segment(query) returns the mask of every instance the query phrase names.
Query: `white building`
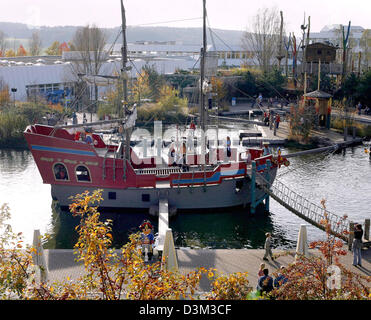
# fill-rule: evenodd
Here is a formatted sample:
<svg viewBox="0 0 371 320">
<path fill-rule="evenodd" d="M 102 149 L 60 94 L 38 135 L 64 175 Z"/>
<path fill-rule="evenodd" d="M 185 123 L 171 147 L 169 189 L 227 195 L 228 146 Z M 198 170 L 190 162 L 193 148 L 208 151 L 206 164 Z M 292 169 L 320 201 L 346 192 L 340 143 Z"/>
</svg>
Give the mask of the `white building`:
<svg viewBox="0 0 371 320">
<path fill-rule="evenodd" d="M 40 63 L 25 65 L 27 64 L 6 64 L 0 65 L 0 79 L 8 86 L 13 99 L 12 88 L 18 89 L 13 97 L 19 101 L 24 101 L 37 95 L 47 96 L 59 95 L 59 98 L 66 94 L 70 100 L 73 96 L 73 84 L 77 82 L 79 79 L 72 62 L 61 61 L 63 62 L 55 64 L 44 64 Z M 129 72 L 131 78 L 136 78 L 143 66 L 148 65 L 153 66 L 158 73 L 163 74 L 172 74 L 178 69 L 187 70 L 191 70 L 196 67 L 198 62 L 196 58 L 188 56 L 171 57 L 154 57 L 151 59 L 130 58 L 128 64 L 131 68 Z M 102 66 L 100 70 L 100 75 L 117 76 L 121 73 L 122 62 L 120 57 L 110 57 Z M 101 94 L 107 89 L 103 87 L 99 87 L 99 93 Z"/>
</svg>

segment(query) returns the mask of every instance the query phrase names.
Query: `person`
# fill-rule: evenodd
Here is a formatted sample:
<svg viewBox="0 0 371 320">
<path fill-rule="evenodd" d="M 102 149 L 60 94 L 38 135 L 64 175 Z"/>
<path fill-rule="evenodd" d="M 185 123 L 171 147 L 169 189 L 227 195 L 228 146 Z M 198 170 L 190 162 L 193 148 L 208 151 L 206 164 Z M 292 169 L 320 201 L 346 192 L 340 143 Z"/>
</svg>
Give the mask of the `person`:
<svg viewBox="0 0 371 320">
<path fill-rule="evenodd" d="M 259 278 L 258 283 L 257 289 L 260 294 L 264 293 L 264 292 L 268 294 L 270 292 L 273 290 L 273 278 L 269 276 L 269 271 L 266 267 L 263 271 L 263 276 Z"/>
<path fill-rule="evenodd" d="M 260 268 L 258 272 L 258 278 L 262 277 L 264 274 L 263 270 L 265 269 L 265 263 L 261 263 Z"/>
<path fill-rule="evenodd" d="M 193 120 L 191 120 L 190 127 L 191 130 L 195 130 L 196 128 L 196 126 Z"/>
<path fill-rule="evenodd" d="M 371 114 L 371 110 L 367 105 L 365 109 L 365 114 L 368 115 L 370 115 Z"/>
<path fill-rule="evenodd" d="M 227 157 L 230 158 L 231 156 L 231 141 L 229 136 L 227 136 L 226 149 L 227 153 Z"/>
<path fill-rule="evenodd" d="M 279 127 L 280 119 L 280 115 L 278 114 L 276 114 L 276 120 L 275 118 L 276 125 L 277 130 Z"/>
<path fill-rule="evenodd" d="M 362 105 L 360 101 L 357 106 L 358 110 L 358 115 L 361 115 L 362 107 Z"/>
<path fill-rule="evenodd" d="M 75 112 L 74 111 L 72 121 L 74 125 L 78 123 L 77 116 Z"/>
<path fill-rule="evenodd" d="M 355 227 L 354 234 L 354 238 L 352 246 L 353 250 L 353 266 L 358 266 L 356 265 L 362 266 L 361 259 L 362 261 L 361 252 L 362 246 L 362 242 L 363 232 L 361 224 L 357 224 Z"/>
<path fill-rule="evenodd" d="M 74 138 L 75 141 L 79 141 L 80 139 L 81 132 L 80 131 L 76 131 Z"/>
<path fill-rule="evenodd" d="M 269 142 L 263 142 L 263 156 L 267 156 L 271 154 L 271 152 L 269 146 Z"/>
<path fill-rule="evenodd" d="M 83 123 L 85 124 L 87 121 L 86 115 L 87 114 L 83 113 Z"/>
<path fill-rule="evenodd" d="M 186 144 L 184 141 L 182 144 L 182 167 L 183 171 L 189 171 L 189 168 L 187 164 L 187 153 L 186 155 L 187 151 Z"/>
<path fill-rule="evenodd" d="M 267 126 L 270 126 L 271 115 L 271 111 L 269 110 L 268 109 L 267 122 Z"/>
<path fill-rule="evenodd" d="M 279 270 L 278 275 L 275 279 L 274 282 L 274 286 L 275 288 L 279 288 L 280 286 L 284 284 L 288 281 L 287 277 L 282 274 L 282 271 L 285 269 L 282 265 L 280 268 L 280 272 Z"/>
<path fill-rule="evenodd" d="M 59 165 L 58 166 L 58 170 L 55 176 L 57 178 L 55 179 L 62 180 L 68 180 L 68 176 L 67 175 L 66 170 L 63 166 Z"/>
<path fill-rule="evenodd" d="M 85 137 L 84 142 L 88 144 L 92 144 L 93 142 L 92 134 L 89 132 L 85 132 Z"/>
<path fill-rule="evenodd" d="M 259 93 L 258 100 L 259 105 L 261 105 L 263 98 L 261 93 Z"/>
<path fill-rule="evenodd" d="M 169 165 L 172 166 L 176 166 L 176 158 L 175 160 L 176 154 L 175 145 L 176 144 L 172 143 L 169 149 Z"/>
<path fill-rule="evenodd" d="M 148 220 L 144 220 L 142 224 L 141 224 L 139 228 L 141 231 L 141 237 L 142 253 L 145 257 L 145 249 L 147 249 L 148 259 L 149 262 L 152 259 L 153 253 L 154 236 L 152 230 L 153 230 L 153 226 L 152 225 Z"/>
<path fill-rule="evenodd" d="M 266 233 L 266 238 L 264 247 L 265 251 L 265 256 L 264 254 L 263 260 L 268 260 L 268 258 L 266 257 L 270 256 L 273 261 L 274 259 L 271 248 L 271 235 L 270 233 Z"/>
<path fill-rule="evenodd" d="M 271 112 L 270 115 L 269 122 L 269 126 L 270 130 L 272 130 L 275 123 L 274 122 L 275 116 L 274 112 Z"/>
</svg>

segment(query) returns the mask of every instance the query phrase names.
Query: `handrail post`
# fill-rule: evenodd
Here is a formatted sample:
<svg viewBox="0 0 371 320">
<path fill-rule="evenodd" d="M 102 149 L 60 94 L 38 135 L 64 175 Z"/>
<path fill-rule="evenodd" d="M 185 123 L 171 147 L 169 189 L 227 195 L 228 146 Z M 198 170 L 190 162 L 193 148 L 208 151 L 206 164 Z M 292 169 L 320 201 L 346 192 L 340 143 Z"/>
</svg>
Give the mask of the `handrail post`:
<svg viewBox="0 0 371 320">
<path fill-rule="evenodd" d="M 251 185 L 251 202 L 250 211 L 251 213 L 255 213 L 256 203 L 256 161 L 252 161 L 252 166 Z"/>
<path fill-rule="evenodd" d="M 365 225 L 364 236 L 365 240 L 370 240 L 370 219 L 365 219 Z"/>
<path fill-rule="evenodd" d="M 355 224 L 354 222 L 350 222 L 349 225 L 349 235 L 348 240 L 349 238 L 348 243 L 348 250 L 351 251 L 352 249 L 352 245 L 354 237 L 354 230 Z"/>
<path fill-rule="evenodd" d="M 266 179 L 268 183 L 267 188 L 270 189 L 270 175 L 271 161 L 268 159 L 266 163 L 267 164 Z M 270 209 L 270 198 L 269 193 L 267 193 L 265 199 L 265 209 L 268 213 Z"/>
</svg>

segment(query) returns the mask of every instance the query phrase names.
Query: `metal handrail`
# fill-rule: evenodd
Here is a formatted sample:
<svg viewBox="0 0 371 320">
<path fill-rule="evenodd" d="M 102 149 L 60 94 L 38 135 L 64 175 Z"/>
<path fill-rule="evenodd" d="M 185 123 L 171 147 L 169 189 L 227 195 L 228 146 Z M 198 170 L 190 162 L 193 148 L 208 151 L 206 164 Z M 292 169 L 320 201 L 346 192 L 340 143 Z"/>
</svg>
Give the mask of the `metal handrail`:
<svg viewBox="0 0 371 320">
<path fill-rule="evenodd" d="M 345 222 L 343 218 L 315 204 L 296 192 L 292 190 L 276 178 L 274 183 L 272 184 L 264 178 L 262 174 L 257 173 L 257 182 L 260 180 L 261 185 L 264 190 L 288 209 L 306 220 L 319 228 L 324 229 L 322 222 L 325 218 L 325 211 L 330 224 L 332 233 L 346 241 L 347 239 L 343 232 L 348 231 L 348 223 Z"/>
</svg>

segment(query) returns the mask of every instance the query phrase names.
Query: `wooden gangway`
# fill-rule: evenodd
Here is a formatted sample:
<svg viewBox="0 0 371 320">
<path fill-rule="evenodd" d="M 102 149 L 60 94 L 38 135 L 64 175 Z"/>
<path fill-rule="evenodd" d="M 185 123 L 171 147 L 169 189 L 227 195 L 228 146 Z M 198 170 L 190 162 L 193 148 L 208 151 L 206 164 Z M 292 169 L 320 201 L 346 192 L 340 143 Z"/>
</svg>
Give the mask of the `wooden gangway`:
<svg viewBox="0 0 371 320">
<path fill-rule="evenodd" d="M 326 214 L 331 227 L 330 233 L 347 242 L 349 241 L 349 237 L 345 234 L 349 232 L 349 223 L 342 217 L 330 212 L 325 208 L 315 204 L 301 195 L 289 188 L 279 180 L 275 179 L 274 183 L 272 184 L 265 179 L 263 175 L 257 173 L 256 178 L 256 183 L 258 188 L 262 188 L 270 196 L 287 209 L 293 213 L 319 229 L 326 231 L 325 223 L 324 225 L 323 222 L 326 218 Z"/>
</svg>

